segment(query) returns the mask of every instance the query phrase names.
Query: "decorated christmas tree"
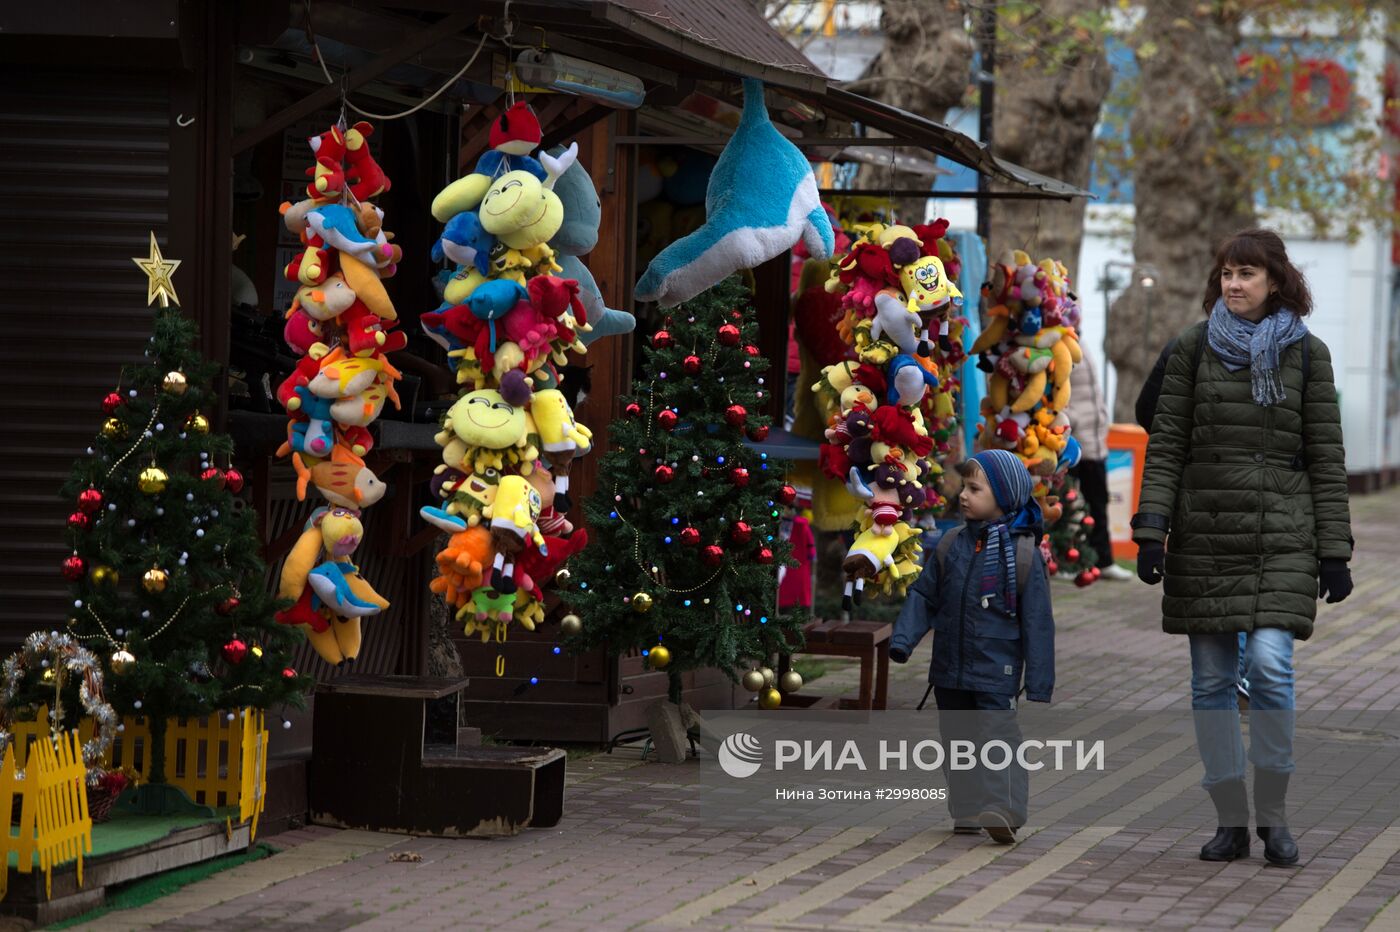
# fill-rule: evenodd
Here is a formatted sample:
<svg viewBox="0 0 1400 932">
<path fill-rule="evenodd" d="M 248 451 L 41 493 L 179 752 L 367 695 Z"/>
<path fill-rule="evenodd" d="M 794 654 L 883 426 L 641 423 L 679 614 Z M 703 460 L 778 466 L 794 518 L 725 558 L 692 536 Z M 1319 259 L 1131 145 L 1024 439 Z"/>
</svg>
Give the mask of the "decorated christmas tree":
<svg viewBox="0 0 1400 932">
<path fill-rule="evenodd" d="M 1063 513 L 1060 519 L 1048 529 L 1052 559 L 1048 564 L 1052 573 L 1062 573 L 1073 576 L 1076 585 L 1082 588 L 1094 582 L 1100 573 L 1097 567 L 1098 553 L 1089 542 L 1089 533 L 1094 523 L 1082 494 L 1077 487 L 1077 482 L 1066 473 L 1058 473 L 1052 480 L 1051 494 L 1062 503 Z"/>
<path fill-rule="evenodd" d="M 681 672 L 715 666 L 736 679 L 742 666 L 788 652 L 800 641 L 801 617 L 776 612 L 777 569 L 787 561 L 788 546 L 779 536 L 779 513 L 797 494 L 784 480 L 786 465 L 761 452 L 770 419 L 758 413 L 770 394 L 762 374 L 769 366 L 754 344 L 758 332 L 745 288 L 735 276 L 675 308 L 645 351 L 646 379 L 634 383 L 631 396 L 623 399 L 625 415 L 608 429 L 614 448 L 602 458 L 597 490 L 585 503 L 591 542 L 573 562 L 566 600 L 582 617 L 568 643 L 575 651 L 605 644 L 613 655 L 640 648 L 651 667 L 669 673 L 671 702 L 681 702 Z M 782 697 L 771 680 L 751 669 L 743 679 L 765 707 L 777 707 Z"/>
<path fill-rule="evenodd" d="M 150 299 L 162 301 L 143 363 L 125 366 L 119 385 L 100 402 L 107 417 L 86 456 L 78 460 L 62 493 L 74 506 L 67 520 L 72 553 L 62 564 L 73 593 L 67 631 L 103 659 L 107 695 L 119 713 L 147 716 L 151 730 L 149 781 L 157 785 L 165 782 L 164 739 L 168 717 L 235 714 L 239 708 L 299 703 L 305 683 L 288 664 L 301 635 L 273 620 L 276 607 L 266 591 L 254 512 L 236 497 L 245 480 L 231 464 L 232 440 L 209 430 L 218 365 L 202 359 L 194 347 L 195 326 L 167 303 L 175 297 L 169 279 L 174 263 L 162 259 L 152 236 L 152 258 L 138 261 L 151 277 Z"/>
</svg>

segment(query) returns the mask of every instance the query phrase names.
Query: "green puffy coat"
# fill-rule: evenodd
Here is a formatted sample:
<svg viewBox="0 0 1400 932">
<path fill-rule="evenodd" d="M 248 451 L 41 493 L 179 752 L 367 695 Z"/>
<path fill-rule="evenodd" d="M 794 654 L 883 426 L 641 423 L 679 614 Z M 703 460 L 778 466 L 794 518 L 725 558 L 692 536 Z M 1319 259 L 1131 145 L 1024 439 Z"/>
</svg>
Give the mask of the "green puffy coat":
<svg viewBox="0 0 1400 932">
<path fill-rule="evenodd" d="M 1167 542 L 1162 623 L 1167 633 L 1199 634 L 1250 631 L 1257 627 L 1283 627 L 1302 640 L 1311 636 L 1316 609 L 1320 558 L 1351 558 L 1352 544 L 1342 431 L 1330 355 L 1322 340 L 1308 334 L 1310 365 L 1305 406 L 1300 400 L 1304 382 L 1302 341 L 1282 352 L 1281 375 L 1287 399 L 1278 405 L 1260 406 L 1253 401 L 1249 368 L 1230 372 L 1207 343 L 1194 379 L 1191 369 L 1198 342 L 1207 338 L 1205 322 L 1185 330 L 1168 362 L 1148 444 L 1134 540 Z"/>
</svg>

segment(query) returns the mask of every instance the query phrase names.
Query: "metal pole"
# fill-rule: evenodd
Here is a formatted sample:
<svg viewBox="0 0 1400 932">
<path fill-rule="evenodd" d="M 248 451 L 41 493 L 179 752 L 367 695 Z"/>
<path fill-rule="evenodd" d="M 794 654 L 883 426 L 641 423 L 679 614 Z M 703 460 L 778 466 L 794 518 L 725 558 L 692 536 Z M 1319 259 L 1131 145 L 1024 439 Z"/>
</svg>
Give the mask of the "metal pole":
<svg viewBox="0 0 1400 932">
<path fill-rule="evenodd" d="M 980 15 L 979 48 L 981 62 L 978 76 L 979 96 L 979 137 L 981 142 L 989 148 L 993 145 L 996 18 L 995 4 L 985 3 Z M 977 233 L 984 241 L 989 243 L 990 231 L 990 200 L 983 196 L 977 201 Z M 990 190 L 988 176 L 978 173 L 978 193 L 984 195 Z"/>
</svg>

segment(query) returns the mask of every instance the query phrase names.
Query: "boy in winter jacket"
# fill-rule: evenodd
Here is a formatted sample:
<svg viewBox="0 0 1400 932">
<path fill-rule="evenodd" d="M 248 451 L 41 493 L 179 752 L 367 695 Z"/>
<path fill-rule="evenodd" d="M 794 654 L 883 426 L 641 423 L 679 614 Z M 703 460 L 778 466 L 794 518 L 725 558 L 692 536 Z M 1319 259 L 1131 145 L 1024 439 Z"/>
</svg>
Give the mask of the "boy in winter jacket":
<svg viewBox="0 0 1400 932">
<path fill-rule="evenodd" d="M 1038 545 L 1043 532 L 1041 511 L 1032 497 L 1033 479 L 1020 459 L 1006 450 L 981 451 L 958 467 L 965 483 L 959 499 L 965 524 L 948 531 L 911 590 L 895 625 L 890 648 L 890 659 L 904 664 L 929 629 L 935 633 L 929 679 L 939 711 L 940 731 L 946 749 L 952 740 L 968 738 L 980 746 L 993 738 L 1006 741 L 1014 750 L 1022 741 L 1015 717 L 1016 699 L 1023 691 L 1030 701 L 1049 702 L 1054 684 L 1054 625 L 1046 567 Z M 1027 813 L 1028 774 L 1015 764 L 1003 770 L 951 770 L 945 757 L 944 769 L 955 833 L 979 833 L 982 826 L 998 843 L 1011 844 Z"/>
</svg>

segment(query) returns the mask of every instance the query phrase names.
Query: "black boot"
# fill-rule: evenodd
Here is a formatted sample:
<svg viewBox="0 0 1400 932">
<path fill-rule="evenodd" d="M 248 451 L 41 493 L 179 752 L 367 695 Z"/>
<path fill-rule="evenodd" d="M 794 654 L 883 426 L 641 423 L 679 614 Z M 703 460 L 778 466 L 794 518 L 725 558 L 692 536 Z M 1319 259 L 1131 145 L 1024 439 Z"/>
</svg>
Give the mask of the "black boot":
<svg viewBox="0 0 1400 932">
<path fill-rule="evenodd" d="M 1255 769 L 1254 786 L 1257 834 L 1265 842 L 1265 858 L 1271 865 L 1288 866 L 1296 864 L 1299 859 L 1298 848 L 1287 825 L 1286 812 L 1286 798 L 1290 773 Z"/>
<path fill-rule="evenodd" d="M 1208 790 L 1217 810 L 1218 826 L 1215 836 L 1201 848 L 1200 859 L 1208 861 L 1230 861 L 1248 856 L 1250 847 L 1248 833 L 1248 801 L 1244 780 L 1231 780 L 1214 785 Z"/>
</svg>

